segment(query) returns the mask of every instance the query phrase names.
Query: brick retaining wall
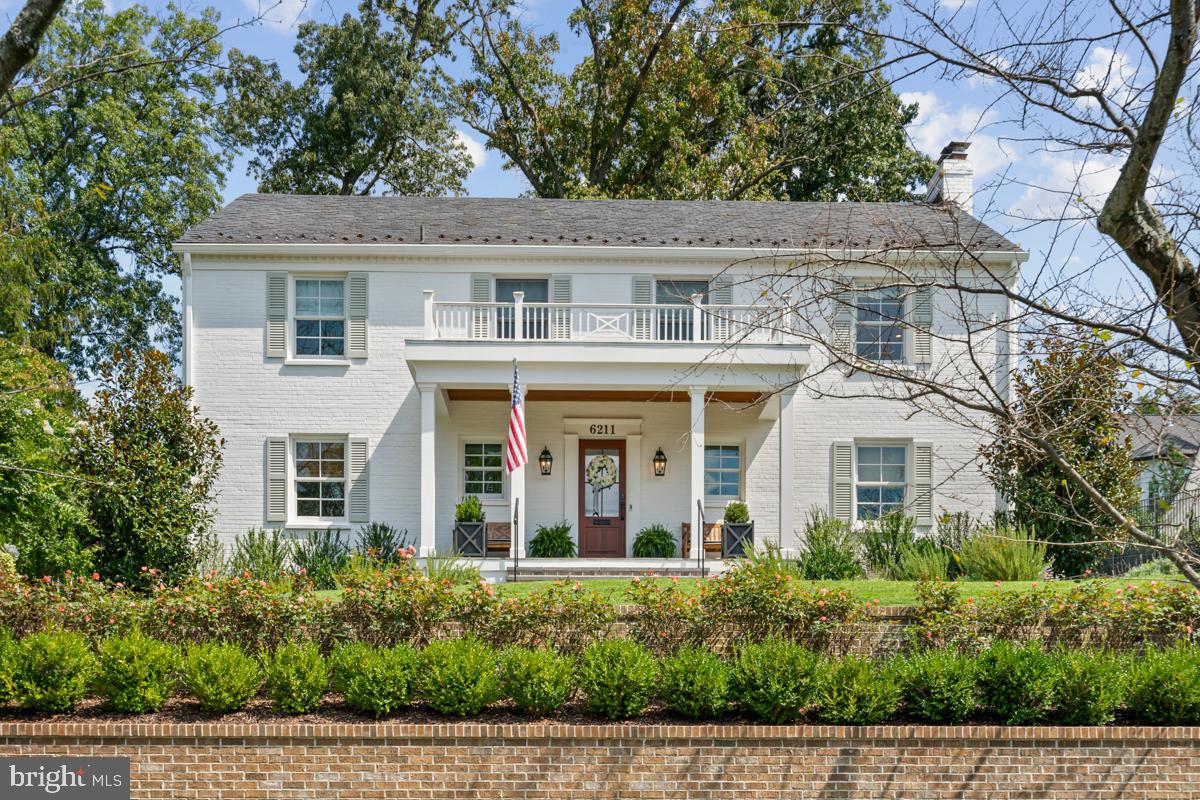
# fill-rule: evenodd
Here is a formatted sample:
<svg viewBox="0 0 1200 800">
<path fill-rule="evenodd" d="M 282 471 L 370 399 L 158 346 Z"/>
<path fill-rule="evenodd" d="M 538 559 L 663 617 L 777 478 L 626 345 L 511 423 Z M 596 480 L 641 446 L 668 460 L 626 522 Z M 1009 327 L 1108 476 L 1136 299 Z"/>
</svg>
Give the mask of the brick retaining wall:
<svg viewBox="0 0 1200 800">
<path fill-rule="evenodd" d="M 0 755 L 130 755 L 134 798 L 645 798 L 875 798 L 929 800 L 944 798 L 1032 798 L 1043 800 L 1103 798 L 1200 798 L 1200 728 L 934 727 L 890 727 L 647 725 L 321 723 L 266 724 L 83 722 L 0 722 Z"/>
</svg>

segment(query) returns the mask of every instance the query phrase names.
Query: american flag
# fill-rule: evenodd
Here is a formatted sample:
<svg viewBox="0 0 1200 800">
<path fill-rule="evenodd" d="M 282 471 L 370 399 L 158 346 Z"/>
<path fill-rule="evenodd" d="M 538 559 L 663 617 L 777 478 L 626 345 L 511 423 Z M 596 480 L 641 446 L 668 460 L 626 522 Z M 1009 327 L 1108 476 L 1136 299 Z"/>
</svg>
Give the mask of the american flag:
<svg viewBox="0 0 1200 800">
<path fill-rule="evenodd" d="M 527 464 L 527 447 L 523 404 L 517 365 L 514 359 L 514 372 L 512 394 L 512 402 L 506 446 L 505 463 L 507 472 L 511 473 Z"/>
</svg>

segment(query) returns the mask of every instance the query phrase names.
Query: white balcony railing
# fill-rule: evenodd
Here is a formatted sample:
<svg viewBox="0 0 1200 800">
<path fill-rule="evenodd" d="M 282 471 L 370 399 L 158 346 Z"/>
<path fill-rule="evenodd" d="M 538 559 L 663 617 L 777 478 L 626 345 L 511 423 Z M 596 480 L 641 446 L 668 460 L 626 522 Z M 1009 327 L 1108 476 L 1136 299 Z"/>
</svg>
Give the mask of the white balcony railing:
<svg viewBox="0 0 1200 800">
<path fill-rule="evenodd" d="M 518 296 L 514 303 L 446 302 L 434 301 L 432 291 L 425 291 L 425 335 L 426 339 L 499 341 L 504 340 L 612 342 L 685 342 L 718 343 L 734 342 L 761 343 L 781 340 L 776 325 L 763 325 L 763 310 L 752 306 L 687 304 L 637 304 L 529 303 Z"/>
</svg>

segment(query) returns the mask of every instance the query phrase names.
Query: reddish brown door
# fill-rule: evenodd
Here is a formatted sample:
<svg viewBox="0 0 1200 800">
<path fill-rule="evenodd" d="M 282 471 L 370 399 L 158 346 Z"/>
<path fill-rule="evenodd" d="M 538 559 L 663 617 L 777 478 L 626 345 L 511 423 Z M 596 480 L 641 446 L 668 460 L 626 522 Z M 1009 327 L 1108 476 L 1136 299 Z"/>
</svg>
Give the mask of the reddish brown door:
<svg viewBox="0 0 1200 800">
<path fill-rule="evenodd" d="M 581 557 L 622 557 L 626 555 L 625 524 L 626 470 L 624 440 L 580 440 L 579 445 L 580 460 L 579 521 L 579 553 Z"/>
</svg>

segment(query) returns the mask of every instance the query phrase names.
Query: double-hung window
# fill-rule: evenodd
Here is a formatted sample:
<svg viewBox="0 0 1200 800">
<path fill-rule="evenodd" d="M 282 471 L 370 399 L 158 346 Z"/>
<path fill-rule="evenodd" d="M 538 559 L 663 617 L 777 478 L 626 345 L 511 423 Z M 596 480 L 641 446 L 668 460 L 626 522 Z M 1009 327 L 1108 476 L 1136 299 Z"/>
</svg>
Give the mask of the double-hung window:
<svg viewBox="0 0 1200 800">
<path fill-rule="evenodd" d="M 873 520 L 904 507 L 907 484 L 907 448 L 902 445 L 856 445 L 855 515 L 857 520 Z"/>
<path fill-rule="evenodd" d="M 312 440 L 294 441 L 294 486 L 297 517 L 325 520 L 340 520 L 345 518 L 346 477 L 346 440 Z"/>
<path fill-rule="evenodd" d="M 736 445 L 706 445 L 704 449 L 704 490 L 706 499 L 724 504 L 723 503 L 740 498 L 741 470 L 741 458 L 740 447 Z"/>
<path fill-rule="evenodd" d="M 295 283 L 295 354 L 300 357 L 345 357 L 345 330 L 346 324 L 345 301 L 345 280 L 340 278 L 296 278 Z"/>
<path fill-rule="evenodd" d="M 702 305 L 708 302 L 709 283 L 704 280 L 686 280 L 664 279 L 655 282 L 655 301 L 658 306 L 658 340 L 663 341 L 689 341 L 693 339 L 693 298 L 697 298 Z"/>
<path fill-rule="evenodd" d="M 900 362 L 904 360 L 904 293 L 898 286 L 860 291 L 856 294 L 854 303 L 856 316 L 855 337 L 855 351 L 857 356 L 874 362 Z"/>
<path fill-rule="evenodd" d="M 463 494 L 481 497 L 499 497 L 503 495 L 503 445 L 498 442 L 468 442 L 463 444 Z"/>
</svg>

